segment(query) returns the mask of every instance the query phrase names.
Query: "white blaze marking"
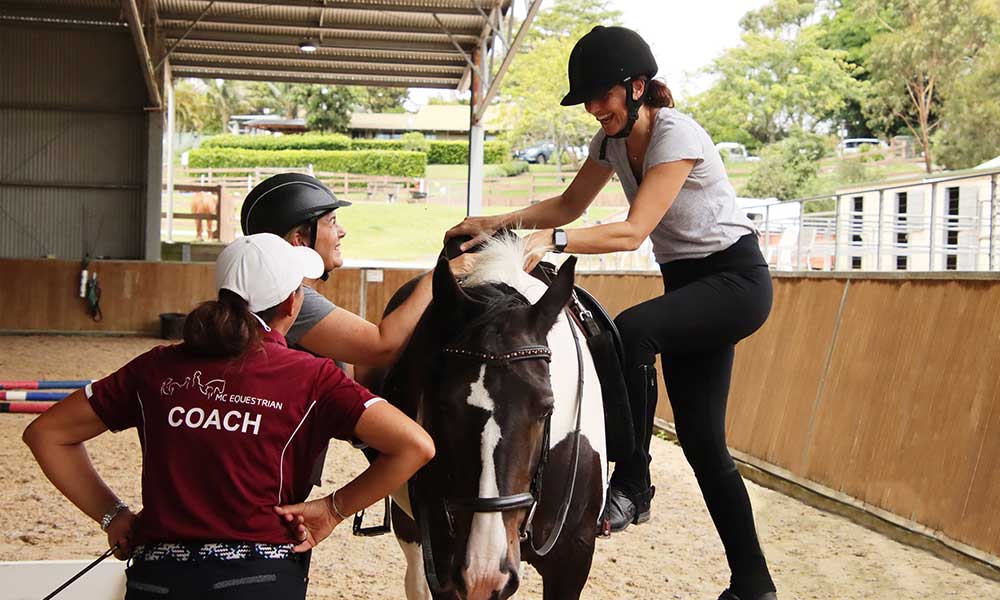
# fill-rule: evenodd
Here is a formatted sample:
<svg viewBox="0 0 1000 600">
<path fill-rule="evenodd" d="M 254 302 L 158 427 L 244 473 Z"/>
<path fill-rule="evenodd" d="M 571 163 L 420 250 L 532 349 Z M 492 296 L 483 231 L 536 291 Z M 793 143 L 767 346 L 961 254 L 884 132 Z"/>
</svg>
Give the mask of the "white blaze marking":
<svg viewBox="0 0 1000 600">
<path fill-rule="evenodd" d="M 467 556 L 469 564 L 466 577 L 470 592 L 480 582 L 494 580 L 500 575 L 499 569 L 500 561 L 506 557 L 507 549 L 506 533 L 501 513 L 474 513 L 468 545 Z M 486 366 L 482 365 L 478 381 L 472 382 L 470 395 L 467 400 L 469 405 L 486 410 L 490 415 L 484 427 L 482 435 L 481 454 L 482 469 L 479 485 L 479 498 L 499 498 L 499 491 L 494 456 L 496 448 L 501 438 L 501 431 L 493 415 L 494 403 L 484 385 Z"/>
</svg>

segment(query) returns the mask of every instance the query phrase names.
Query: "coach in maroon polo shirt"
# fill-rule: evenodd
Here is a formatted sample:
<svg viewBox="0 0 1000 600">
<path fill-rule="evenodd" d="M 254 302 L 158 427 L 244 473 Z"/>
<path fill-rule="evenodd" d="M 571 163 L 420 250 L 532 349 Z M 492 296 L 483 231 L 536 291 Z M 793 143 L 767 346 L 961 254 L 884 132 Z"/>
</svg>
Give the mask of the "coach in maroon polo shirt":
<svg viewBox="0 0 1000 600">
<path fill-rule="evenodd" d="M 127 599 L 164 598 L 305 598 L 310 549 L 325 538 L 346 515 L 359 511 L 397 488 L 434 455 L 433 442 L 417 424 L 345 375 L 332 361 L 287 348 L 284 335 L 302 308 L 302 280 L 322 275 L 323 260 L 310 248 L 294 247 L 272 233 L 243 237 L 224 249 L 215 266 L 219 300 L 203 303 L 186 320 L 183 344 L 158 347 L 136 358 L 111 375 L 70 396 L 33 421 L 23 435 L 46 475 L 67 498 L 101 525 L 118 557 L 134 559 L 127 573 Z M 136 427 L 143 452 L 142 511 L 134 514 L 94 471 L 83 443 L 109 429 L 116 432 Z M 360 476 L 325 498 L 305 503 L 311 467 L 330 438 L 347 439 L 355 436 L 382 453 Z"/>
</svg>

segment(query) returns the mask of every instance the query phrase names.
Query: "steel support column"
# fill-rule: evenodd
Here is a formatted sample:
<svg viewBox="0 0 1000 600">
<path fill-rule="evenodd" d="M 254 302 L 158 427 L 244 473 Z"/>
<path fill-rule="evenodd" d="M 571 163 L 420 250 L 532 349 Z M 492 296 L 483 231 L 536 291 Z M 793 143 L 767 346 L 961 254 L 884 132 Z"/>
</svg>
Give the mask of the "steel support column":
<svg viewBox="0 0 1000 600">
<path fill-rule="evenodd" d="M 482 120 L 477 118 L 479 106 L 484 96 L 484 82 L 480 76 L 483 56 L 482 49 L 474 54 L 473 58 L 476 68 L 471 69 L 470 94 L 469 161 L 467 192 L 467 208 L 466 215 L 471 216 L 477 216 L 482 214 L 483 196 L 484 155 L 485 133 Z"/>
</svg>

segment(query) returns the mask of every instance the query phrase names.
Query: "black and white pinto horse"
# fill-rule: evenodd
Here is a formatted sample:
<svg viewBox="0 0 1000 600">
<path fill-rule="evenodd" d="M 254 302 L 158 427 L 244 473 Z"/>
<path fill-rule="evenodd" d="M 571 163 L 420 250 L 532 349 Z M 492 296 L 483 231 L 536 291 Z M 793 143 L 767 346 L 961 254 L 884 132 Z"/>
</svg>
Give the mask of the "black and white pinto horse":
<svg viewBox="0 0 1000 600">
<path fill-rule="evenodd" d="M 597 523 L 603 508 L 607 478 L 604 419 L 600 384 L 582 333 L 565 311 L 573 289 L 575 257 L 567 260 L 550 286 L 522 271 L 524 243 L 513 236 L 491 240 L 480 254 L 475 270 L 459 286 L 444 259 L 439 261 L 433 276 L 433 301 L 419 323 L 405 351 L 384 383 L 383 394 L 426 428 L 436 443 L 437 455 L 406 488 L 393 496 L 392 527 L 407 559 L 405 586 L 408 600 L 449 599 L 491 600 L 509 598 L 518 589 L 522 559 L 534 566 L 543 578 L 544 599 L 578 599 L 590 573 Z M 409 295 L 413 287 L 407 284 L 391 299 L 387 313 Z"/>
</svg>

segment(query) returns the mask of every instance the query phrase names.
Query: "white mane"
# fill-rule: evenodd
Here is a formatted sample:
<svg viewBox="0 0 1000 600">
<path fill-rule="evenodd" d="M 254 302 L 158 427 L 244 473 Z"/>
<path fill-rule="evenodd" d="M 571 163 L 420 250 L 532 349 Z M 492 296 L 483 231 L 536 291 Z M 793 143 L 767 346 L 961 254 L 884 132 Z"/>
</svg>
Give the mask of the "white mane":
<svg viewBox="0 0 1000 600">
<path fill-rule="evenodd" d="M 496 282 L 505 283 L 519 289 L 518 283 L 524 281 L 526 274 L 523 269 L 525 245 L 524 240 L 511 236 L 503 236 L 487 240 L 478 254 L 474 269 L 464 280 L 462 285 L 469 286 L 479 285 L 488 282 Z"/>
</svg>

